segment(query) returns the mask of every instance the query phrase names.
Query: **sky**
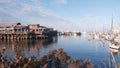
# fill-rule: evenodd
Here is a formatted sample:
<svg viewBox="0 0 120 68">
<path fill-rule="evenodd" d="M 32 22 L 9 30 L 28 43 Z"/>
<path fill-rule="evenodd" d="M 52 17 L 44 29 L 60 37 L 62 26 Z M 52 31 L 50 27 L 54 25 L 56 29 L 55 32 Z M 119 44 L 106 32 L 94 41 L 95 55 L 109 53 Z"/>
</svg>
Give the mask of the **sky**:
<svg viewBox="0 0 120 68">
<path fill-rule="evenodd" d="M 51 28 L 51 27 L 57 30 L 62 31 L 105 31 L 108 29 L 110 29 L 112 17 L 113 14 L 114 26 L 118 29 L 119 29 L 120 23 L 120 0 L 0 0 L 0 23 L 9 23 L 20 22 L 24 24 L 38 24 L 49 27 Z"/>
</svg>

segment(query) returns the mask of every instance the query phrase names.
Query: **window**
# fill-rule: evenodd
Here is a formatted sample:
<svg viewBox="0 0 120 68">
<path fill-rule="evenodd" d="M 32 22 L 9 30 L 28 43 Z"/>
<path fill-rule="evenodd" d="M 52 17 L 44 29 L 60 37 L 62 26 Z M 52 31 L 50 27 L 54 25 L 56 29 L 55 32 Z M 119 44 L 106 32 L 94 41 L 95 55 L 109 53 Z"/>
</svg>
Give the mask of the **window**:
<svg viewBox="0 0 120 68">
<path fill-rule="evenodd" d="M 35 30 L 38 31 L 38 29 Z"/>
<path fill-rule="evenodd" d="M 35 31 L 34 28 L 33 31 Z"/>
<path fill-rule="evenodd" d="M 39 31 L 42 31 L 42 29 L 39 29 Z"/>
</svg>

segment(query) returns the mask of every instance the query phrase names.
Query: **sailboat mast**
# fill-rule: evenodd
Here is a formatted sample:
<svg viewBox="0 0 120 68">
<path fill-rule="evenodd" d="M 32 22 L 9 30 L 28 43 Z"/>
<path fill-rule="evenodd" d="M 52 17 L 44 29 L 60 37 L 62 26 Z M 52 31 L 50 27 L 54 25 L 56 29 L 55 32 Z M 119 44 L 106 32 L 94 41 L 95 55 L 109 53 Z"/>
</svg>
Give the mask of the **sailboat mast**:
<svg viewBox="0 0 120 68">
<path fill-rule="evenodd" d="M 111 31 L 113 31 L 113 15 L 112 13 L 112 18 L 111 27 Z"/>
</svg>

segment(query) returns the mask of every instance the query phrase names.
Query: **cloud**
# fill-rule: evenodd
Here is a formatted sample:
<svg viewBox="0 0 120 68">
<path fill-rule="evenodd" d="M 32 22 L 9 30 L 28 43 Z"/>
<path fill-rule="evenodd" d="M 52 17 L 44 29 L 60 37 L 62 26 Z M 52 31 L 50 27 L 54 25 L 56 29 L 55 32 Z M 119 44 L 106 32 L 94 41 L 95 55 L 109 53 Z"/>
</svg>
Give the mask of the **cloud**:
<svg viewBox="0 0 120 68">
<path fill-rule="evenodd" d="M 43 3 L 39 0 L 19 0 L 21 1 L 15 0 L 1 0 L 0 3 L 3 3 L 1 4 L 0 5 L 0 23 L 5 22 L 13 22 L 17 21 L 25 23 L 27 22 L 28 23 L 37 23 L 43 25 L 44 25 L 55 28 L 59 30 L 71 30 L 72 27 L 74 30 L 73 26 L 74 28 L 74 23 L 70 21 L 66 20 L 61 17 L 57 15 L 52 11 L 49 9 L 45 7 L 40 3 Z M 67 3 L 67 0 L 59 0 L 59 2 L 63 4 Z"/>
<path fill-rule="evenodd" d="M 102 16 L 88 15 L 87 15 L 83 17 L 77 22 L 76 21 L 76 25 L 79 25 L 77 26 L 79 30 L 80 28 L 82 32 L 83 31 L 90 31 L 95 30 L 93 31 L 98 30 L 103 30 L 103 27 L 106 27 L 105 22 L 106 24 L 105 20 L 102 19 Z"/>
<path fill-rule="evenodd" d="M 67 0 L 56 0 L 60 3 L 63 4 L 67 4 Z"/>
<path fill-rule="evenodd" d="M 102 21 L 101 21 L 101 17 L 98 16 L 88 15 L 82 18 L 77 22 L 72 22 L 68 20 L 66 20 L 62 17 L 61 17 L 54 13 L 55 12 L 50 9 L 42 5 L 42 4 L 41 0 L 19 0 L 21 1 L 15 0 L 0 0 L 0 3 L 3 3 L 1 4 L 0 5 L 0 23 L 5 22 L 17 22 L 28 23 L 28 24 L 32 23 L 36 23 L 42 25 L 49 26 L 47 27 L 52 27 L 59 30 L 63 30 L 70 31 L 75 30 L 79 31 L 90 30 L 96 29 L 96 25 L 97 26 L 101 28 L 104 25 L 97 22 L 104 22 Z M 53 0 L 59 3 L 60 4 L 67 4 L 67 0 Z"/>
<path fill-rule="evenodd" d="M 9 3 L 13 0 L 0 0 L 0 3 Z"/>
<path fill-rule="evenodd" d="M 68 2 L 68 0 L 50 0 L 53 2 L 57 5 L 66 5 Z"/>
</svg>

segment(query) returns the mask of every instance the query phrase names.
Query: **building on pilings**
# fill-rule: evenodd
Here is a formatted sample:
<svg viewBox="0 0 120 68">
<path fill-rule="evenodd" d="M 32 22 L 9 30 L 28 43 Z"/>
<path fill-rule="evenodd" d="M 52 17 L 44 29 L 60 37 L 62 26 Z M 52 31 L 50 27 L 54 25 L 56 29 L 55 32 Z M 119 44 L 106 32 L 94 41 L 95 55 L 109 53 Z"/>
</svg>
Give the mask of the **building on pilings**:
<svg viewBox="0 0 120 68">
<path fill-rule="evenodd" d="M 23 25 L 19 22 L 17 23 L 8 24 L 6 25 L 4 24 L 0 26 L 0 39 L 45 39 L 49 37 L 56 36 L 57 36 L 57 31 L 56 31 L 52 28 L 48 28 L 44 26 L 40 26 L 39 24 L 35 24 Z"/>
</svg>

